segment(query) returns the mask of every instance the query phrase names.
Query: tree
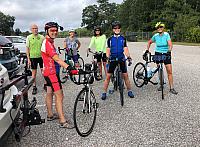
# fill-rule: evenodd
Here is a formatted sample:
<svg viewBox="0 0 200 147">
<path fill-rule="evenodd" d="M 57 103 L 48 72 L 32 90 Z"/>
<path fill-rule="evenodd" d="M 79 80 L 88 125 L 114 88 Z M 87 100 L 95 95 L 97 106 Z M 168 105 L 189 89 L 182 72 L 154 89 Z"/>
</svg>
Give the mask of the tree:
<svg viewBox="0 0 200 147">
<path fill-rule="evenodd" d="M 2 34 L 7 35 L 11 35 L 12 31 L 13 33 L 13 28 L 15 20 L 15 17 L 14 16 L 6 15 L 1 12 L 0 13 L 0 32 L 2 32 Z"/>
<path fill-rule="evenodd" d="M 22 33 L 20 29 L 18 28 L 16 28 L 15 31 L 15 35 L 18 36 Z"/>
</svg>

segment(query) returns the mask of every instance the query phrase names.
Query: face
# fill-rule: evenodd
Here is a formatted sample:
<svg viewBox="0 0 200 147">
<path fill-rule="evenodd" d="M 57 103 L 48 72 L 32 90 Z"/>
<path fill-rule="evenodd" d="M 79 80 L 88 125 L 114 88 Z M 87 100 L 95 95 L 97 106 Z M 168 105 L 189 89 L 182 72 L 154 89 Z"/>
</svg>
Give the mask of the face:
<svg viewBox="0 0 200 147">
<path fill-rule="evenodd" d="M 122 29 L 118 26 L 116 26 L 113 28 L 113 32 L 116 34 L 119 34 L 121 30 Z"/>
<path fill-rule="evenodd" d="M 95 32 L 96 35 L 100 35 L 100 30 L 98 29 L 96 29 Z"/>
<path fill-rule="evenodd" d="M 38 33 L 38 26 L 34 24 L 34 25 L 31 26 L 31 30 L 32 34 L 37 35 Z"/>
<path fill-rule="evenodd" d="M 58 29 L 55 27 L 51 27 L 53 28 L 49 28 L 48 31 L 49 36 L 54 39 L 57 37 L 58 33 Z"/>
<path fill-rule="evenodd" d="M 73 31 L 68 34 L 72 37 L 74 37 L 75 33 Z"/>
<path fill-rule="evenodd" d="M 160 33 L 164 32 L 164 27 L 163 26 L 159 26 L 157 29 L 158 33 Z"/>
</svg>

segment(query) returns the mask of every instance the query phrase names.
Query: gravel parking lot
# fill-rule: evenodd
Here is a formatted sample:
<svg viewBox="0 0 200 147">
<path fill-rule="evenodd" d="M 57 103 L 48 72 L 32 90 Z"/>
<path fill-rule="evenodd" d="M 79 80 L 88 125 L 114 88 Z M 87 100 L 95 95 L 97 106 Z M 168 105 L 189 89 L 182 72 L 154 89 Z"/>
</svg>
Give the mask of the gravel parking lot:
<svg viewBox="0 0 200 147">
<path fill-rule="evenodd" d="M 161 100 L 161 92 L 156 91 L 158 86 L 156 86 L 149 84 L 141 88 L 138 88 L 133 84 L 132 73 L 134 67 L 137 62 L 143 62 L 142 57 L 143 52 L 146 48 L 147 42 L 128 42 L 129 50 L 133 59 L 133 65 L 128 68 L 132 88 L 135 94 L 135 98 L 131 99 L 127 97 L 127 93 L 125 90 L 125 103 L 124 107 L 121 107 L 119 99 L 119 94 L 115 92 L 114 94 L 108 95 L 108 99 L 104 101 L 100 99 L 103 87 L 103 81 L 94 82 L 93 86 L 94 92 L 99 104 L 97 119 L 94 129 L 90 136 L 83 138 L 78 135 L 75 129 L 71 130 L 59 128 L 57 121 L 47 122 L 41 125 L 31 127 L 31 132 L 18 143 L 15 141 L 13 136 L 10 137 L 7 146 L 12 147 L 69 147 L 73 146 L 82 147 L 96 147 L 131 146 L 140 146 L 144 147 L 157 146 L 199 146 L 200 142 L 200 75 L 200 65 L 200 46 L 190 46 L 174 45 L 173 50 L 173 71 L 175 88 L 179 93 L 177 96 L 169 93 L 168 82 L 165 87 L 165 100 Z M 76 97 L 82 86 L 78 86 L 69 81 L 63 85 L 65 98 L 64 99 L 64 108 L 66 116 L 72 120 L 73 105 Z M 40 71 L 37 79 L 39 90 L 36 96 L 38 103 L 37 107 L 40 111 L 43 118 L 46 118 L 47 113 L 45 108 L 44 97 L 45 93 L 42 89 L 43 81 Z M 91 62 L 91 58 L 86 58 L 86 50 L 89 43 L 89 38 L 80 38 L 81 46 L 80 53 L 87 63 Z M 63 39 L 56 39 L 56 46 L 63 47 L 62 43 Z M 32 97 L 31 93 L 32 89 L 30 91 L 30 98 Z M 153 45 L 151 48 L 153 52 Z"/>
</svg>

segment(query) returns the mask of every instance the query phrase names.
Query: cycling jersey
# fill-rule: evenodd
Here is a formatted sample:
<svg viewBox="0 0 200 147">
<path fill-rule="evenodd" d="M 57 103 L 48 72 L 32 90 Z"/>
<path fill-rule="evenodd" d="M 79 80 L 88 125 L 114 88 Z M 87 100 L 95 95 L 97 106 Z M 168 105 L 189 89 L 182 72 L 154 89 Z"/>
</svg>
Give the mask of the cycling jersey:
<svg viewBox="0 0 200 147">
<path fill-rule="evenodd" d="M 43 41 L 41 50 L 42 54 L 43 62 L 44 65 L 43 70 L 43 74 L 44 76 L 48 76 L 51 75 L 56 74 L 56 66 L 59 66 L 57 62 L 54 61 L 52 57 L 55 55 L 58 55 L 56 51 L 56 48 L 55 48 L 53 43 L 55 42 L 51 39 L 47 38 Z"/>
<path fill-rule="evenodd" d="M 27 46 L 30 50 L 30 58 L 37 58 L 41 57 L 41 51 L 42 41 L 44 40 L 44 36 L 43 36 L 39 34 L 36 36 L 32 34 L 28 36 L 27 35 L 26 44 L 26 48 Z"/>
<path fill-rule="evenodd" d="M 124 37 L 121 35 L 114 35 L 112 36 L 108 39 L 107 44 L 108 48 L 110 48 L 110 57 L 113 58 L 120 58 L 118 59 L 123 58 L 125 57 L 124 52 L 124 47 L 127 47 L 127 45 L 125 37 Z"/>
<path fill-rule="evenodd" d="M 166 32 L 165 32 L 161 35 L 158 33 L 157 33 L 154 35 L 153 36 L 151 39 L 152 41 L 156 43 L 155 52 L 163 53 L 167 53 L 168 51 L 169 46 L 168 45 L 168 41 L 171 40 L 170 35 Z"/>
<path fill-rule="evenodd" d="M 65 40 L 67 48 L 72 49 L 73 50 L 72 54 L 70 51 L 69 54 L 71 56 L 73 55 L 71 54 L 76 55 L 77 55 L 77 51 L 79 40 L 75 37 L 71 39 L 72 38 L 67 37 Z"/>
<path fill-rule="evenodd" d="M 101 52 L 106 53 L 106 36 L 104 35 L 102 35 L 97 37 L 95 36 L 92 37 L 90 42 L 89 47 L 90 48 L 94 47 L 95 48 L 97 52 Z"/>
</svg>

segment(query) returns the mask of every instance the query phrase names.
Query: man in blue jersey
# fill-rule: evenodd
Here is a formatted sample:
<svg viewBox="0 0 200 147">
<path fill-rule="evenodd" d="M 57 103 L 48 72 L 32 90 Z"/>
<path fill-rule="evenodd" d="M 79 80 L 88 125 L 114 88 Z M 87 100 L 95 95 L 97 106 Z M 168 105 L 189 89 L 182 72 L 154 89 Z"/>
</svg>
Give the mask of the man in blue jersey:
<svg viewBox="0 0 200 147">
<path fill-rule="evenodd" d="M 120 34 L 121 25 L 120 22 L 116 21 L 112 23 L 113 34 L 107 41 L 107 47 L 106 54 L 107 58 L 109 58 L 111 62 L 110 62 L 106 77 L 104 84 L 104 93 L 102 93 L 102 100 L 105 100 L 107 96 L 107 94 L 106 96 L 108 86 L 110 81 L 111 76 L 115 69 L 119 62 L 120 64 L 120 68 L 123 74 L 123 77 L 125 81 L 126 86 L 128 91 L 128 95 L 130 98 L 134 98 L 134 95 L 132 91 L 131 92 L 131 87 L 130 82 L 127 71 L 127 67 L 125 59 L 125 55 L 129 61 L 131 59 L 127 45 L 126 38 L 121 35 Z M 118 61 L 113 61 L 116 59 L 118 59 Z"/>
</svg>

